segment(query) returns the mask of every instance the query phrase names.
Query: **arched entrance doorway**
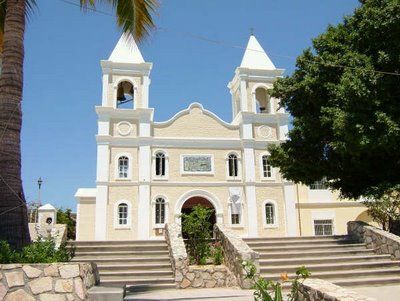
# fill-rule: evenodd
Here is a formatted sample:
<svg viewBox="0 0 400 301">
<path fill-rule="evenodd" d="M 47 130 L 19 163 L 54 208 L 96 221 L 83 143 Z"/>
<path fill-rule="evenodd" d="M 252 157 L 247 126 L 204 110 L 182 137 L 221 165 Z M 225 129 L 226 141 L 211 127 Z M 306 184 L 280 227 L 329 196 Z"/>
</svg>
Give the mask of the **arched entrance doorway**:
<svg viewBox="0 0 400 301">
<path fill-rule="evenodd" d="M 200 205 L 206 208 L 212 209 L 212 213 L 209 219 L 209 221 L 211 225 L 210 229 L 211 233 L 213 231 L 213 227 L 217 220 L 216 219 L 216 211 L 212 203 L 207 199 L 203 197 L 199 196 L 195 196 L 188 198 L 183 204 L 181 210 L 181 214 L 190 214 L 195 206 Z M 185 234 L 183 233 L 184 238 L 185 238 Z"/>
</svg>

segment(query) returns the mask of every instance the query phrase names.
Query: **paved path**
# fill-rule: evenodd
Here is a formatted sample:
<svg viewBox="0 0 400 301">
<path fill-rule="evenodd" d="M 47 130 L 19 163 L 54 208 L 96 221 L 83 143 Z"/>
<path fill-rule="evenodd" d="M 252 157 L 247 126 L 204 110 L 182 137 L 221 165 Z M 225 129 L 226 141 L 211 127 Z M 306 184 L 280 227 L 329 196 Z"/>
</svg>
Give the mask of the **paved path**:
<svg viewBox="0 0 400 301">
<path fill-rule="evenodd" d="M 362 287 L 364 286 L 358 287 L 356 287 L 348 288 L 359 293 L 365 296 L 373 297 L 379 301 L 396 301 L 400 300 L 400 284 L 396 285 L 384 285 L 374 286 Z"/>
<path fill-rule="evenodd" d="M 190 289 L 180 290 L 176 289 L 168 290 L 160 290 L 148 292 L 140 293 L 136 293 L 129 295 L 125 297 L 125 301 L 153 301 L 157 300 L 164 301 L 184 301 L 182 300 L 197 301 L 211 300 L 218 301 L 253 301 L 253 291 L 249 290 L 245 290 L 230 288 L 202 289 Z"/>
</svg>

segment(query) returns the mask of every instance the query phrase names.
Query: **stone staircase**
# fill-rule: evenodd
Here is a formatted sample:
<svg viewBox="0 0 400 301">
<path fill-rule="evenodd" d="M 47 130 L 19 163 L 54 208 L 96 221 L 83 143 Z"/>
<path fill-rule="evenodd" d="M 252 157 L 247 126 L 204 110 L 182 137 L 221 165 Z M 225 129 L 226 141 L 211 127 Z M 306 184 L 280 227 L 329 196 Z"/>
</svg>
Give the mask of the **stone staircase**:
<svg viewBox="0 0 400 301">
<path fill-rule="evenodd" d="M 173 273 L 169 256 L 167 244 L 164 240 L 153 240 L 141 241 L 138 240 L 134 241 L 84 241 L 74 242 L 75 250 L 75 256 L 72 261 L 87 262 L 91 261 L 96 263 L 98 267 L 100 278 L 100 285 L 104 286 L 121 287 L 126 286 L 126 291 L 140 291 L 154 289 L 166 289 L 175 287 Z"/>
<path fill-rule="evenodd" d="M 392 260 L 390 255 L 376 255 L 372 249 L 367 249 L 365 244 L 353 240 L 347 236 L 327 236 L 321 237 L 298 237 L 276 238 L 261 238 L 245 239 L 250 248 L 260 253 L 260 273 L 266 280 L 278 280 L 281 273 L 287 272 L 290 278 L 294 278 L 296 269 L 301 266 L 306 266 L 312 274 L 312 277 L 324 279 L 340 286 L 362 286 L 400 283 L 400 261 L 396 261 Z"/>
</svg>

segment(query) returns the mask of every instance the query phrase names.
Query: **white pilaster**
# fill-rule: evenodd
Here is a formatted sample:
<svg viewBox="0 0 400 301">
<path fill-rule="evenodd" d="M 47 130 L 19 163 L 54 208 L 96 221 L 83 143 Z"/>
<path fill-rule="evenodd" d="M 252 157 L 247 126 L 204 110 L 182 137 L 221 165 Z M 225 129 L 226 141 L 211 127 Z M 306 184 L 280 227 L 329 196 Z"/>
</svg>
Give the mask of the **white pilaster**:
<svg viewBox="0 0 400 301">
<path fill-rule="evenodd" d="M 108 90 L 109 74 L 103 74 L 102 79 L 103 88 L 102 89 L 102 106 L 109 106 L 108 103 Z"/>
<path fill-rule="evenodd" d="M 257 237 L 258 235 L 257 205 L 256 198 L 255 175 L 255 161 L 254 150 L 251 148 L 244 148 L 243 154 L 245 167 L 245 190 L 247 207 L 248 219 L 247 217 L 248 223 L 248 237 Z"/>
<path fill-rule="evenodd" d="M 95 240 L 106 240 L 106 226 L 108 221 L 107 220 L 107 212 L 108 190 L 108 186 L 102 185 L 97 185 L 96 194 L 95 218 Z"/>
<path fill-rule="evenodd" d="M 272 114 L 276 113 L 275 112 L 274 103 L 274 98 L 269 98 L 269 112 Z"/>
<path fill-rule="evenodd" d="M 258 225 L 257 212 L 256 191 L 256 187 L 253 185 L 246 185 L 245 187 L 246 199 L 247 203 L 248 223 L 248 236 L 251 237 L 258 237 Z"/>
<path fill-rule="evenodd" d="M 148 108 L 149 106 L 149 90 L 150 80 L 148 76 L 143 76 L 142 93 L 142 103 L 141 108 Z"/>
<path fill-rule="evenodd" d="M 285 183 L 284 186 L 285 209 L 286 223 L 286 235 L 289 236 L 294 236 L 298 235 L 298 226 L 296 212 L 296 189 L 294 184 L 292 183 Z"/>
<path fill-rule="evenodd" d="M 110 135 L 110 126 L 109 118 L 99 118 L 98 125 L 98 135 Z"/>
<path fill-rule="evenodd" d="M 282 124 L 284 125 L 279 125 L 279 139 L 282 140 L 287 140 L 288 130 L 288 125 L 286 124 Z"/>
<path fill-rule="evenodd" d="M 107 181 L 109 180 L 109 167 L 110 159 L 109 161 L 110 154 L 109 145 L 107 144 L 98 144 L 97 147 L 97 173 L 96 180 L 100 182 Z"/>
<path fill-rule="evenodd" d="M 247 112 L 248 110 L 247 92 L 246 82 L 245 80 L 241 80 L 240 83 L 240 88 L 241 102 L 240 100 L 241 106 L 241 111 L 243 112 Z"/>
<path fill-rule="evenodd" d="M 138 239 L 149 239 L 150 235 L 150 221 L 151 211 L 150 188 L 151 166 L 151 159 L 150 146 L 147 145 L 139 147 L 139 184 L 138 207 L 138 215 L 137 219 Z"/>
<path fill-rule="evenodd" d="M 97 185 L 96 193 L 95 216 L 95 240 L 105 240 L 106 238 L 107 213 L 108 193 L 108 186 L 102 185 Z M 110 153 L 108 144 L 98 144 L 97 149 L 97 176 L 96 178 L 98 182 L 107 182 L 109 179 L 109 159 Z"/>
</svg>

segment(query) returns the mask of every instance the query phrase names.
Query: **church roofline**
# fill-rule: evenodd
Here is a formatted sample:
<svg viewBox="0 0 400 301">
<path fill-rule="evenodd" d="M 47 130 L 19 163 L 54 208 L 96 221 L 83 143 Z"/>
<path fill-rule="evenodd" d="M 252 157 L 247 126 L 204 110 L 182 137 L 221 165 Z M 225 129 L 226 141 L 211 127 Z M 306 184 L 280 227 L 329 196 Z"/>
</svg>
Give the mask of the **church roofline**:
<svg viewBox="0 0 400 301">
<path fill-rule="evenodd" d="M 211 111 L 204 109 L 204 108 L 201 103 L 195 102 L 189 105 L 186 109 L 180 111 L 173 116 L 173 117 L 166 121 L 160 122 L 153 122 L 154 126 L 161 127 L 168 126 L 175 122 L 177 119 L 185 115 L 190 114 L 190 111 L 195 108 L 199 108 L 203 113 L 204 114 L 214 119 L 219 123 L 225 127 L 231 129 L 237 129 L 240 127 L 236 125 L 234 125 L 223 120 Z"/>
</svg>

